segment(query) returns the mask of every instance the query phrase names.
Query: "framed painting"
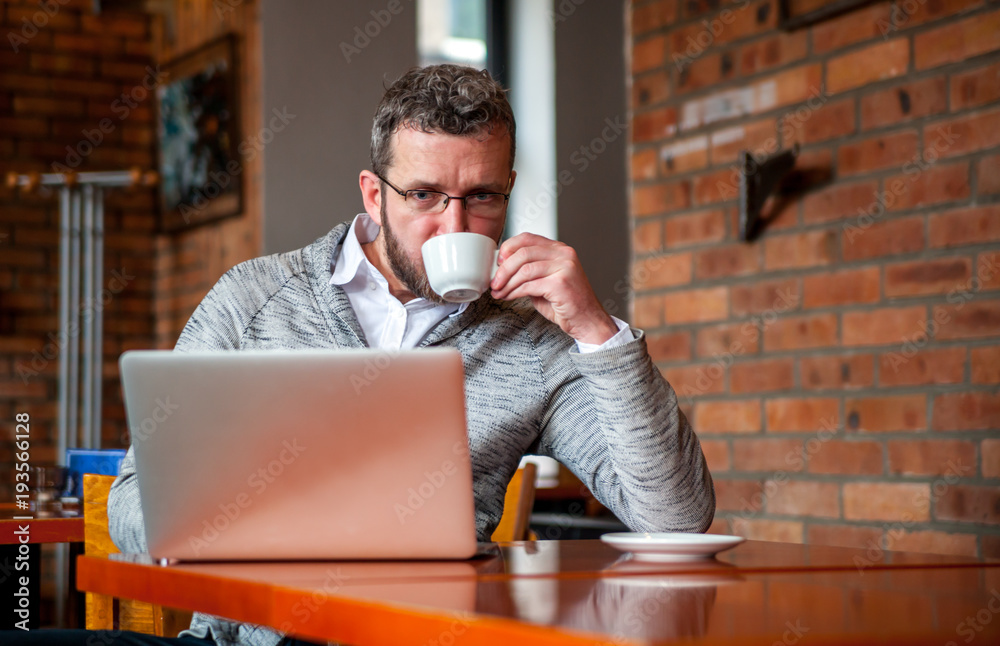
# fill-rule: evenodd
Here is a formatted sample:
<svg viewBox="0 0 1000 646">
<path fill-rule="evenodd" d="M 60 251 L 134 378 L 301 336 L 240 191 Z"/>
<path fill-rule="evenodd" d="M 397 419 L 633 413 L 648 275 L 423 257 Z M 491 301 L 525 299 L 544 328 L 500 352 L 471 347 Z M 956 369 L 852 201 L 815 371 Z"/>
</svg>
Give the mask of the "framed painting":
<svg viewBox="0 0 1000 646">
<path fill-rule="evenodd" d="M 243 207 L 241 174 L 242 167 L 237 148 L 240 138 L 237 77 L 237 37 L 231 33 L 162 66 L 163 79 L 156 92 L 156 110 L 160 199 L 160 228 L 164 231 L 178 231 L 239 214 Z"/>
</svg>

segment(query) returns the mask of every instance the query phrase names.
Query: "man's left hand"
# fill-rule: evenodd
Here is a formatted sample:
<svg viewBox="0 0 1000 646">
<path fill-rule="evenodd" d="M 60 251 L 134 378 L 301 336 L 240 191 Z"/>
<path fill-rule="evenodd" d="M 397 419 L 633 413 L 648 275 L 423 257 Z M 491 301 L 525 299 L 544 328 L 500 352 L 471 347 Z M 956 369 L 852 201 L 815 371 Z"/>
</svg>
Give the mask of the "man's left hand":
<svg viewBox="0 0 1000 646">
<path fill-rule="evenodd" d="M 503 243 L 500 248 L 497 273 L 491 283 L 492 297 L 508 301 L 528 296 L 536 310 L 576 340 L 595 345 L 602 344 L 618 332 L 617 326 L 600 304 L 586 276 L 575 251 L 567 245 L 530 233 L 522 233 Z"/>
</svg>

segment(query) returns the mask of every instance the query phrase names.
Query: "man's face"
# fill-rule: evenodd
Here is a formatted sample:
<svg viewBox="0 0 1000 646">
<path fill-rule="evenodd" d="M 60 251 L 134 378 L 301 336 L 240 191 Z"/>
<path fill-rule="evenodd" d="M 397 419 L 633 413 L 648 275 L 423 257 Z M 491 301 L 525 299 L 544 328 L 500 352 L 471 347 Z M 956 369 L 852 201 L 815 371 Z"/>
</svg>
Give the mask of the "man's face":
<svg viewBox="0 0 1000 646">
<path fill-rule="evenodd" d="M 384 177 L 401 190 L 423 189 L 437 191 L 458 197 L 478 192 L 508 193 L 513 181 L 513 174 L 509 169 L 509 141 L 506 135 L 470 136 L 464 137 L 445 134 L 431 134 L 404 128 L 393 135 L 393 163 Z M 495 217 L 480 217 L 468 214 L 460 200 L 450 200 L 445 211 L 439 214 L 414 214 L 402 197 L 386 185 L 380 194 L 379 217 L 382 230 L 377 241 L 379 251 L 387 261 L 394 275 L 413 295 L 438 302 L 443 302 L 429 287 L 420 250 L 423 243 L 434 236 L 456 232 L 475 232 L 499 241 L 504 226 L 505 212 Z"/>
</svg>

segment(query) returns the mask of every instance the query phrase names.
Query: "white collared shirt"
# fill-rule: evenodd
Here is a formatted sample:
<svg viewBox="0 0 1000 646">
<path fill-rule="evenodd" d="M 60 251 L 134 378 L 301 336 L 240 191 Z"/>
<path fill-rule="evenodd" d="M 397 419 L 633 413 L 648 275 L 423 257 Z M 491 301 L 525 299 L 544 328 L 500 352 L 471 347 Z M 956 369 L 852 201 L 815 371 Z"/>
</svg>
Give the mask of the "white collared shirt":
<svg viewBox="0 0 1000 646">
<path fill-rule="evenodd" d="M 417 297 L 404 304 L 390 294 L 386 278 L 371 264 L 360 245 L 375 240 L 380 228 L 366 212 L 355 217 L 345 239 L 342 251 L 332 269 L 330 284 L 339 285 L 344 289 L 370 347 L 377 349 L 397 350 L 415 348 L 435 326 L 447 317 L 456 316 L 464 312 L 469 304 L 439 304 Z M 596 345 L 577 342 L 578 349 L 582 353 L 618 346 L 632 340 L 628 325 L 613 316 L 619 333 L 601 345 Z"/>
</svg>

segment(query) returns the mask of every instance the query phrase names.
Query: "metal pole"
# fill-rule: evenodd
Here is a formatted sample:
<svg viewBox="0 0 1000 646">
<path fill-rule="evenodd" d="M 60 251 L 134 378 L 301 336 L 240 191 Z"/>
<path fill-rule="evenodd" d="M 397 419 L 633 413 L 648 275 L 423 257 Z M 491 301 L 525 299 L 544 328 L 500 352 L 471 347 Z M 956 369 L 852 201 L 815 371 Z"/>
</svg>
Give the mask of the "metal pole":
<svg viewBox="0 0 1000 646">
<path fill-rule="evenodd" d="M 79 386 L 79 318 L 80 278 L 79 274 L 80 264 L 80 231 L 81 197 L 78 190 L 74 190 L 72 194 L 71 209 L 69 262 L 70 266 L 70 304 L 67 342 L 69 358 L 69 378 L 68 382 L 69 398 L 68 414 L 69 448 L 79 447 L 79 422 L 78 418 Z"/>
<path fill-rule="evenodd" d="M 100 288 L 103 283 L 104 257 L 103 253 L 104 219 L 104 201 L 103 190 L 98 187 L 94 189 L 95 197 L 94 242 L 95 247 L 93 271 L 94 281 L 98 291 L 95 295 L 93 333 L 94 337 L 92 346 L 95 359 L 92 378 L 94 390 L 93 421 L 92 425 L 94 436 L 92 447 L 96 449 L 102 448 L 102 403 L 103 367 L 103 292 Z"/>
<path fill-rule="evenodd" d="M 68 387 L 69 357 L 66 346 L 68 338 L 69 314 L 69 255 L 70 223 L 70 189 L 64 185 L 60 190 L 60 276 L 59 299 L 59 333 L 57 348 L 59 354 L 58 409 L 57 464 L 65 466 L 68 431 L 68 402 L 69 394 Z"/>
<path fill-rule="evenodd" d="M 93 186 L 88 184 L 82 187 L 84 204 L 82 233 L 83 239 L 83 255 L 81 264 L 83 285 L 81 354 L 82 358 L 82 429 L 83 447 L 92 448 L 93 395 L 92 380 L 94 359 L 93 352 L 93 318 L 94 302 L 93 259 L 94 193 Z"/>
</svg>

